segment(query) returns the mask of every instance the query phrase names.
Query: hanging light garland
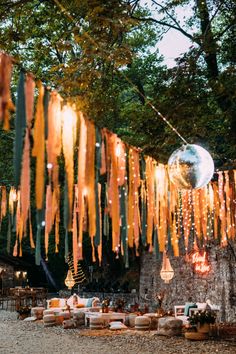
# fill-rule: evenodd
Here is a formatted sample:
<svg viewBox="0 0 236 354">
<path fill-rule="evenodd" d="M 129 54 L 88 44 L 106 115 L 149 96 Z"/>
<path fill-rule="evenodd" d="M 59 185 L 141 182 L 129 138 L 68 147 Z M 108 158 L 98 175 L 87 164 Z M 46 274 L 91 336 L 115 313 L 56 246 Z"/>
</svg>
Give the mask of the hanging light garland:
<svg viewBox="0 0 236 354">
<path fill-rule="evenodd" d="M 185 252 L 191 247 L 189 234 L 194 233 L 194 242 L 199 242 L 203 245 L 214 236 L 216 240 L 221 233 L 221 245 L 226 247 L 228 238 L 234 240 L 235 236 L 235 172 L 218 172 L 218 182 L 213 182 L 207 187 L 192 190 L 178 191 L 173 183 L 169 180 L 167 166 L 158 163 L 150 157 L 142 156 L 140 150 L 126 145 L 114 134 L 104 129 L 100 131 L 92 122 L 84 118 L 81 112 L 76 112 L 69 104 L 62 106 L 62 100 L 55 91 L 49 95 L 39 82 L 39 94 L 36 109 L 33 154 L 36 159 L 36 205 L 38 212 L 45 211 L 45 219 L 38 218 L 36 244 L 37 259 L 40 260 L 40 234 L 45 225 L 45 246 L 46 256 L 50 239 L 50 234 L 55 228 L 55 251 L 58 252 L 59 243 L 60 203 L 60 188 L 58 182 L 58 158 L 63 144 L 67 184 L 68 216 L 65 227 L 68 232 L 72 231 L 73 245 L 73 260 L 76 269 L 77 260 L 83 257 L 83 247 L 82 236 L 87 224 L 93 250 L 93 261 L 98 256 L 100 264 L 102 260 L 102 227 L 108 236 L 110 220 L 112 231 L 112 247 L 117 256 L 122 252 L 128 265 L 128 247 L 135 247 L 137 254 L 139 247 L 139 238 L 141 231 L 144 244 L 149 245 L 149 250 L 155 249 L 156 254 L 172 247 L 175 256 L 179 256 L 179 242 L 184 233 Z M 16 192 L 17 198 L 8 205 L 12 216 L 16 214 L 17 232 L 13 255 L 22 254 L 22 239 L 28 229 L 30 234 L 30 246 L 34 248 L 31 220 L 27 224 L 27 215 L 30 215 L 30 207 L 23 199 L 20 193 L 29 182 L 28 176 L 23 183 L 20 178 L 20 188 Z M 29 97 L 25 94 L 27 124 L 32 111 L 34 84 L 29 82 L 26 90 L 27 76 L 25 76 L 25 92 L 30 92 Z M 74 189 L 74 148 L 76 147 L 77 125 L 80 126 L 78 144 L 78 182 Z M 103 223 L 101 209 L 103 195 L 102 186 L 99 182 L 99 175 L 105 175 L 107 182 L 104 188 L 106 196 Z M 3 186 L 1 196 L 1 220 L 6 214 L 6 190 Z M 23 147 L 27 147 L 21 156 L 23 162 L 28 149 L 26 137 Z M 45 189 L 44 174 L 45 165 L 47 165 L 47 177 L 48 184 Z M 31 133 L 30 129 L 26 129 L 26 135 Z M 13 189 L 9 198 L 13 200 Z M 46 149 L 47 161 L 43 156 Z M 56 137 L 52 134 L 55 127 Z M 70 243 L 67 237 L 67 249 Z M 47 115 L 48 121 L 44 120 Z M 38 136 L 42 133 L 43 137 Z"/>
</svg>

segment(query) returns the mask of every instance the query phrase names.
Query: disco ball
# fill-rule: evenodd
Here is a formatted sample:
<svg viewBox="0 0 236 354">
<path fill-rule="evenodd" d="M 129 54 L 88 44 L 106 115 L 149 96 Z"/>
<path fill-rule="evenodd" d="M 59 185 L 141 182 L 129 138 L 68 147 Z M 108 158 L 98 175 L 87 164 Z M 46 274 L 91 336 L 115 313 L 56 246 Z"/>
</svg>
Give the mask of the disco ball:
<svg viewBox="0 0 236 354">
<path fill-rule="evenodd" d="M 202 187 L 209 183 L 213 175 L 214 171 L 214 163 L 210 154 L 205 149 L 200 146 L 193 144 L 187 144 L 173 152 L 168 161 L 168 167 L 170 180 L 175 184 L 178 189 L 197 189 Z"/>
</svg>

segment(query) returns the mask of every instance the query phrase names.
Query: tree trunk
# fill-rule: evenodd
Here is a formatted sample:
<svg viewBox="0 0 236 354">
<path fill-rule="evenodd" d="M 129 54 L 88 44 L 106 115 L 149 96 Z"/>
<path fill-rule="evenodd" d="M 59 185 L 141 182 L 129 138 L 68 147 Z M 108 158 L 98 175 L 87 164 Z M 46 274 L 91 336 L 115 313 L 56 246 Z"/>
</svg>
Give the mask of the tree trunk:
<svg viewBox="0 0 236 354">
<path fill-rule="evenodd" d="M 201 40 L 202 46 L 204 53 L 204 58 L 206 63 L 207 69 L 209 86 L 210 86 L 215 95 L 216 102 L 217 102 L 220 109 L 230 117 L 231 123 L 231 133 L 233 138 L 236 139 L 236 119 L 232 109 L 233 105 L 233 101 L 230 94 L 226 89 L 223 94 L 221 88 L 222 84 L 219 80 L 219 71 L 217 59 L 217 46 L 216 41 L 213 34 L 212 29 L 209 13 L 206 0 L 196 0 L 199 17 L 200 21 L 201 31 Z"/>
</svg>

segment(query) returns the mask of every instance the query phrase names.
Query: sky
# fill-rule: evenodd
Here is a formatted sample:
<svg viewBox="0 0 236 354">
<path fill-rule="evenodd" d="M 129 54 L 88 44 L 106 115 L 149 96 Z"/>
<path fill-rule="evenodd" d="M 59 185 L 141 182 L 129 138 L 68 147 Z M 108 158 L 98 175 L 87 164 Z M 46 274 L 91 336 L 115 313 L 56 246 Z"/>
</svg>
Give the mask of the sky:
<svg viewBox="0 0 236 354">
<path fill-rule="evenodd" d="M 170 29 L 163 37 L 162 41 L 158 43 L 157 47 L 161 55 L 163 55 L 165 64 L 170 68 L 175 66 L 175 59 L 182 53 L 186 52 L 192 44 L 190 40 L 182 34 L 174 29 Z M 185 16 L 191 15 L 191 9 L 190 5 L 187 9 L 185 6 L 184 10 L 181 6 L 177 11 L 177 17 L 181 22 Z M 152 6 L 152 0 L 141 0 L 140 3 L 143 7 L 146 4 L 152 12 L 152 17 L 157 18 L 157 15 Z M 163 1 L 159 1 L 160 3 Z"/>
</svg>

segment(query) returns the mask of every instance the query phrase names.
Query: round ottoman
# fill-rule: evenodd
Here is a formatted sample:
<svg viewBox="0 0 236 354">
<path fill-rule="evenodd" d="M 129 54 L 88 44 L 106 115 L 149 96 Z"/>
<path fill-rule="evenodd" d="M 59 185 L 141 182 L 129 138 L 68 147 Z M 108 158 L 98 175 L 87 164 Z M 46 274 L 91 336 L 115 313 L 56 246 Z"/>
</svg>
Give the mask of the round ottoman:
<svg viewBox="0 0 236 354">
<path fill-rule="evenodd" d="M 183 323 L 182 320 L 178 319 L 177 318 L 168 316 L 169 317 L 163 317 L 159 319 L 158 324 L 158 329 L 157 333 L 158 335 L 171 336 L 177 336 L 182 334 L 182 327 Z"/>
<path fill-rule="evenodd" d="M 56 325 L 55 316 L 51 314 L 47 315 L 44 315 L 43 318 L 44 326 L 47 327 L 55 326 Z"/>
<path fill-rule="evenodd" d="M 66 311 L 68 312 L 64 311 L 63 313 L 62 311 L 58 313 L 58 316 L 62 316 L 64 320 L 67 320 L 71 318 L 71 316 L 70 312 Z"/>
<path fill-rule="evenodd" d="M 60 312 L 59 314 L 55 315 L 55 321 L 57 325 L 61 325 L 63 323 L 64 319 L 64 318 L 61 314 L 60 316 Z"/>
<path fill-rule="evenodd" d="M 37 320 L 41 320 L 43 317 L 43 313 L 45 309 L 44 307 L 33 307 L 31 310 L 31 315 L 32 317 L 36 317 Z"/>
<path fill-rule="evenodd" d="M 64 320 L 62 324 L 63 325 L 63 329 L 71 329 L 76 327 L 75 321 L 71 319 L 66 319 L 68 320 Z"/>
<path fill-rule="evenodd" d="M 51 314 L 52 315 L 54 315 L 54 313 L 53 309 L 47 309 L 43 311 L 43 316 Z"/>
<path fill-rule="evenodd" d="M 156 313 L 147 313 L 145 314 L 144 315 L 144 316 L 150 318 L 151 322 L 150 325 L 150 329 L 152 330 L 156 330 L 158 328 L 158 324 L 159 316 L 158 318 Z"/>
<path fill-rule="evenodd" d="M 85 325 L 85 314 L 82 312 L 74 312 L 73 316 L 73 320 L 75 321 L 77 326 L 81 326 Z"/>
<path fill-rule="evenodd" d="M 148 330 L 150 329 L 150 325 L 151 321 L 149 317 L 145 316 L 137 316 L 135 319 L 135 329 L 138 330 Z"/>
<path fill-rule="evenodd" d="M 127 323 L 129 327 L 133 327 L 131 328 L 135 327 L 135 318 L 138 316 L 135 314 L 130 314 L 126 317 L 128 317 Z"/>
<path fill-rule="evenodd" d="M 104 327 L 104 321 L 102 317 L 98 316 L 96 317 L 90 317 L 90 329 L 103 329 Z"/>
<path fill-rule="evenodd" d="M 61 309 L 54 309 L 52 310 L 55 316 L 57 316 L 62 312 Z"/>
</svg>

